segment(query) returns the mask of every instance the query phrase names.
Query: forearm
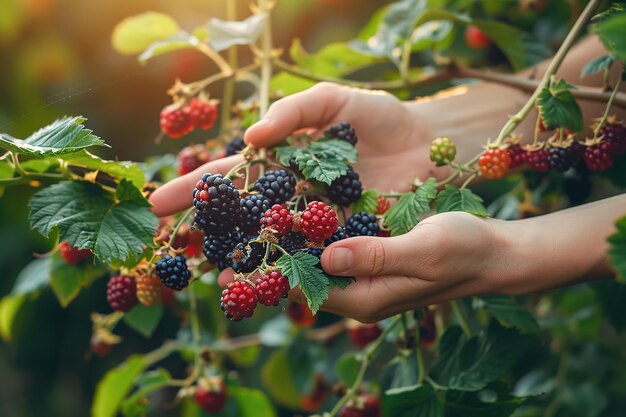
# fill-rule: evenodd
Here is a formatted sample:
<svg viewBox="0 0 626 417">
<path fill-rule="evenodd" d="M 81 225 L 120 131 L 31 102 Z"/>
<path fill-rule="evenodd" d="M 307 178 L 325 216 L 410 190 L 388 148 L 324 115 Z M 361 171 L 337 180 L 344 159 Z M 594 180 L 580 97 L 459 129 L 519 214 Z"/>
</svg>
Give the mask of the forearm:
<svg viewBox="0 0 626 417">
<path fill-rule="evenodd" d="M 495 291 L 511 294 L 524 294 L 578 282 L 606 278 L 613 275 L 606 255 L 608 247 L 607 237 L 613 233 L 615 221 L 626 214 L 626 194 L 577 207 L 534 218 L 514 221 L 506 221 L 492 220 L 497 243 L 497 252 L 493 257 L 493 268 L 488 278 Z"/>
</svg>

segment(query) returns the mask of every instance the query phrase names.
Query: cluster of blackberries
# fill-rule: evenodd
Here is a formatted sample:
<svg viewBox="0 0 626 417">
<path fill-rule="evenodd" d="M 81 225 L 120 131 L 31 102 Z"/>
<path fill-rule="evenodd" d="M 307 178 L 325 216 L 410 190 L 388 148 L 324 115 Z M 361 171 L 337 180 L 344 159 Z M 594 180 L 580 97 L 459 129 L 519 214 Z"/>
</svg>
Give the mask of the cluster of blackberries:
<svg viewBox="0 0 626 417">
<path fill-rule="evenodd" d="M 194 98 L 187 104 L 182 106 L 177 103 L 167 106 L 160 112 L 160 126 L 162 131 L 171 138 L 175 139 L 185 135 L 195 129 L 210 129 L 216 123 L 218 112 L 216 105 L 209 101 L 199 98 Z"/>
</svg>

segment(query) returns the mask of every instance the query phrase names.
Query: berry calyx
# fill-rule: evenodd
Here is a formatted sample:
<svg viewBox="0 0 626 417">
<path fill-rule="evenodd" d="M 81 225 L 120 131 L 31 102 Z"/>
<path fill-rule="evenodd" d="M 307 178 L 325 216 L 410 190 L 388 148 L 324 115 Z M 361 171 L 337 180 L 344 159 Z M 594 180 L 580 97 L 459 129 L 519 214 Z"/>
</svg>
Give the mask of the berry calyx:
<svg viewBox="0 0 626 417">
<path fill-rule="evenodd" d="M 362 211 L 353 215 L 346 221 L 345 228 L 347 235 L 351 237 L 364 236 L 377 236 L 380 230 L 380 226 L 379 226 L 375 215 Z"/>
<path fill-rule="evenodd" d="M 186 110 L 192 123 L 195 128 L 206 129 L 211 129 L 217 120 L 218 112 L 217 107 L 213 103 L 197 98 L 193 98 L 186 107 Z"/>
<path fill-rule="evenodd" d="M 302 213 L 300 219 L 300 228 L 307 239 L 312 242 L 321 243 L 330 238 L 335 232 L 338 226 L 338 221 L 336 212 L 329 206 L 322 202 L 315 201 L 308 204 L 306 209 Z"/>
<path fill-rule="evenodd" d="M 278 235 L 283 236 L 287 235 L 291 230 L 293 223 L 293 218 L 289 210 L 284 206 L 276 204 L 266 211 L 260 221 L 263 228 L 269 228 L 275 231 Z"/>
<path fill-rule="evenodd" d="M 139 302 L 136 291 L 136 282 L 132 277 L 126 276 L 112 276 L 108 282 L 107 287 L 107 300 L 112 309 L 118 311 L 127 312 L 137 305 Z"/>
<path fill-rule="evenodd" d="M 222 378 L 216 377 L 210 378 L 200 378 L 197 384 L 194 397 L 198 406 L 208 413 L 218 413 L 222 411 L 227 401 L 227 390 Z"/>
<path fill-rule="evenodd" d="M 136 285 L 137 297 L 140 303 L 149 307 L 161 302 L 162 296 L 163 286 L 158 277 L 146 275 L 142 275 L 136 278 Z"/>
<path fill-rule="evenodd" d="M 430 147 L 430 160 L 436 164 L 436 166 L 444 166 L 455 160 L 457 150 L 455 145 L 449 138 L 445 137 L 441 137 L 433 140 Z"/>
<path fill-rule="evenodd" d="M 205 173 L 197 183 L 193 193 L 193 203 L 196 208 L 195 222 L 206 234 L 219 233 L 233 230 L 240 211 L 239 193 L 237 189 L 229 178 L 225 178 L 220 174 L 213 175 L 209 173 Z"/>
<path fill-rule="evenodd" d="M 370 343 L 378 338 L 383 331 L 377 323 L 361 323 L 355 320 L 349 320 L 347 325 L 348 335 L 353 345 L 357 348 L 362 349 Z"/>
<path fill-rule="evenodd" d="M 362 185 L 358 173 L 351 168 L 349 168 L 345 175 L 342 175 L 331 183 L 328 188 L 328 198 L 333 202 L 341 206 L 346 207 L 356 202 L 361 197 L 362 189 Z"/>
<path fill-rule="evenodd" d="M 268 306 L 276 306 L 279 304 L 280 300 L 287 297 L 290 287 L 287 278 L 278 271 L 270 271 L 255 281 L 255 292 L 259 303 Z"/>
<path fill-rule="evenodd" d="M 464 38 L 466 43 L 469 47 L 473 49 L 480 50 L 484 49 L 490 45 L 492 41 L 490 37 L 484 33 L 481 29 L 473 25 L 469 25 L 471 26 L 467 26 L 464 34 Z"/>
<path fill-rule="evenodd" d="M 160 126 L 162 131 L 169 137 L 173 139 L 177 139 L 193 130 L 193 122 L 189 114 L 185 109 L 180 107 L 179 105 L 174 104 L 165 107 L 160 114 Z"/>
<path fill-rule="evenodd" d="M 221 297 L 221 307 L 224 312 L 226 317 L 234 321 L 238 321 L 252 316 L 258 300 L 254 288 L 249 282 L 242 280 L 237 280 L 228 284 L 226 288 L 223 291 Z"/>
<path fill-rule="evenodd" d="M 293 197 L 296 185 L 296 178 L 288 171 L 284 169 L 277 170 L 270 170 L 266 171 L 264 176 L 260 177 L 256 182 L 254 188 L 258 193 L 263 195 L 269 199 L 274 204 L 280 204 L 284 203 Z"/>
<path fill-rule="evenodd" d="M 178 170 L 178 175 L 184 175 L 195 170 L 211 160 L 211 155 L 203 145 L 192 145 L 184 148 L 177 154 Z"/>
<path fill-rule="evenodd" d="M 265 252 L 265 248 L 263 244 L 255 241 L 252 241 L 246 244 L 245 242 L 238 243 L 232 251 L 227 254 L 226 260 L 230 267 L 237 273 L 248 273 L 252 272 L 261 265 Z"/>
<path fill-rule="evenodd" d="M 188 286 L 191 277 L 191 273 L 189 270 L 184 256 L 180 255 L 173 257 L 166 255 L 156 263 L 155 268 L 156 273 L 162 284 L 174 290 L 179 291 Z"/>
<path fill-rule="evenodd" d="M 91 251 L 87 249 L 79 249 L 76 247 L 70 247 L 68 242 L 64 241 L 59 244 L 59 254 L 65 263 L 69 265 L 75 265 L 88 258 L 92 255 Z"/>
<path fill-rule="evenodd" d="M 504 149 L 496 148 L 491 148 L 484 151 L 480 157 L 478 162 L 482 176 L 488 179 L 500 179 L 505 176 L 511 163 L 511 159 L 508 152 Z"/>
<path fill-rule="evenodd" d="M 330 138 L 343 140 L 349 143 L 354 146 L 358 143 L 358 138 L 354 129 L 348 122 L 343 121 L 331 126 L 326 133 Z"/>
<path fill-rule="evenodd" d="M 389 200 L 385 197 L 382 195 L 378 195 L 377 199 L 377 203 L 376 214 L 378 215 L 382 215 L 386 213 L 390 208 L 391 205 Z"/>
<path fill-rule="evenodd" d="M 585 163 L 590 170 L 597 171 L 603 171 L 609 169 L 613 164 L 613 147 L 611 143 L 603 140 L 600 143 L 591 145 L 586 148 L 583 156 Z"/>
</svg>

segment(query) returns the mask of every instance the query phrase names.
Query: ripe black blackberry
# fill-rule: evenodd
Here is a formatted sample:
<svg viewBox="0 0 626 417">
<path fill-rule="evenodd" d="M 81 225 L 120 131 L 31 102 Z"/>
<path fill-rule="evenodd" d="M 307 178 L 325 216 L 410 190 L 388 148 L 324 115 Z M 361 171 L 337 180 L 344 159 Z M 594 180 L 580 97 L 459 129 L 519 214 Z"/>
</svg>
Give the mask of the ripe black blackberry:
<svg viewBox="0 0 626 417">
<path fill-rule="evenodd" d="M 209 262 L 217 265 L 218 269 L 221 271 L 229 267 L 229 263 L 227 261 L 227 256 L 237 245 L 239 243 L 243 242 L 244 238 L 243 234 L 237 231 L 224 234 L 214 235 L 206 235 L 204 242 L 204 247 L 203 252 Z"/>
<path fill-rule="evenodd" d="M 346 174 L 341 176 L 332 182 L 328 188 L 328 196 L 331 201 L 341 206 L 348 206 L 357 201 L 361 197 L 362 189 L 362 185 L 360 181 L 358 173 L 351 168 L 349 168 Z"/>
<path fill-rule="evenodd" d="M 191 277 L 191 273 L 188 269 L 185 257 L 181 255 L 177 255 L 176 257 L 171 257 L 170 255 L 166 255 L 156 263 L 155 268 L 156 273 L 162 283 L 166 286 L 175 290 L 180 291 L 187 286 Z"/>
<path fill-rule="evenodd" d="M 377 236 L 379 232 L 380 228 L 376 220 L 375 215 L 362 211 L 353 215 L 346 221 L 345 228 L 347 235 L 351 237 L 362 236 Z"/>
<path fill-rule="evenodd" d="M 358 138 L 354 129 L 348 122 L 344 121 L 331 126 L 326 132 L 329 137 L 337 139 L 344 140 L 354 146 L 358 142 Z"/>
<path fill-rule="evenodd" d="M 289 200 L 294 195 L 296 184 L 296 178 L 285 169 L 280 169 L 278 170 L 270 170 L 266 171 L 264 176 L 260 177 L 255 184 L 255 190 L 269 199 L 274 204 L 281 204 Z"/>
<path fill-rule="evenodd" d="M 223 233 L 234 229 L 240 211 L 239 192 L 230 179 L 224 177 L 220 174 L 215 174 L 205 173 L 197 184 L 193 192 L 193 203 L 196 208 L 195 222 L 206 234 Z"/>
<path fill-rule="evenodd" d="M 253 194 L 240 199 L 239 228 L 247 234 L 250 235 L 257 233 L 261 228 L 260 220 L 263 215 L 272 205 L 269 199 L 263 195 L 259 194 Z"/>
<path fill-rule="evenodd" d="M 226 146 L 225 149 L 226 156 L 230 156 L 234 155 L 238 153 L 244 149 L 246 145 L 245 144 L 243 138 L 238 136 L 231 139 Z"/>
<path fill-rule="evenodd" d="M 323 249 L 319 248 L 308 248 L 305 252 L 313 256 L 314 256 L 319 260 L 321 260 L 322 252 L 323 254 Z"/>
<path fill-rule="evenodd" d="M 581 162 L 582 154 L 584 150 L 578 142 L 574 142 L 572 145 L 566 148 L 558 147 L 550 148 L 548 151 L 548 162 L 551 168 L 560 172 L 564 172 Z"/>
<path fill-rule="evenodd" d="M 300 233 L 296 232 L 289 232 L 288 234 L 281 238 L 280 242 L 280 246 L 291 255 L 300 250 L 307 247 L 306 244 L 306 240 L 304 236 Z"/>
<path fill-rule="evenodd" d="M 236 273 L 249 273 L 255 270 L 259 266 L 261 265 L 265 253 L 265 249 L 264 245 L 258 242 L 252 241 L 247 244 L 245 243 L 238 243 L 232 251 L 228 253 L 227 258 L 229 265 Z"/>
<path fill-rule="evenodd" d="M 347 238 L 348 236 L 345 230 L 342 226 L 338 226 L 337 230 L 335 232 L 332 237 L 323 242 L 325 246 L 328 246 L 333 243 Z"/>
</svg>

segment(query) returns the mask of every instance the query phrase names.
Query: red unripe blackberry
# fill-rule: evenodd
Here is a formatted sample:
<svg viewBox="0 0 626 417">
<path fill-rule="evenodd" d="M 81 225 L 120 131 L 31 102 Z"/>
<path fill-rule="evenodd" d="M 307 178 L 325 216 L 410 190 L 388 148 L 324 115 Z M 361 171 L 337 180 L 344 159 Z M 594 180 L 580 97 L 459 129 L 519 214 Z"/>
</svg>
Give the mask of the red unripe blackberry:
<svg viewBox="0 0 626 417">
<path fill-rule="evenodd" d="M 378 398 L 367 394 L 363 394 L 349 401 L 341 410 L 338 415 L 338 417 L 380 417 L 381 411 L 380 402 Z"/>
<path fill-rule="evenodd" d="M 216 377 L 212 377 L 210 378 L 201 378 L 198 382 L 195 393 L 195 400 L 198 406 L 208 413 L 218 413 L 222 411 L 227 401 L 227 390 L 222 378 Z"/>
<path fill-rule="evenodd" d="M 609 169 L 613 164 L 613 147 L 611 143 L 603 141 L 602 142 L 587 147 L 583 157 L 586 164 L 589 169 L 595 171 L 603 171 Z"/>
<path fill-rule="evenodd" d="M 101 357 L 105 357 L 109 354 L 113 347 L 113 345 L 107 343 L 101 339 L 93 335 L 90 340 L 90 351 L 97 356 Z"/>
<path fill-rule="evenodd" d="M 464 36 L 466 43 L 470 48 L 478 50 L 484 49 L 492 43 L 491 38 L 487 35 L 479 28 L 476 26 L 471 25 L 467 26 L 465 31 Z"/>
<path fill-rule="evenodd" d="M 307 305 L 294 302 L 289 302 L 286 308 L 286 312 L 289 319 L 295 324 L 300 327 L 310 327 L 315 323 L 316 319 L 309 307 Z"/>
<path fill-rule="evenodd" d="M 204 235 L 201 231 L 192 230 L 189 225 L 183 224 L 174 238 L 170 246 L 175 249 L 179 249 L 186 248 L 184 254 L 189 257 L 196 256 L 202 252 L 202 250 L 204 239 Z"/>
<path fill-rule="evenodd" d="M 326 134 L 331 138 L 343 140 L 349 143 L 354 146 L 358 143 L 358 138 L 354 129 L 348 122 L 344 121 L 333 125 L 327 130 Z"/>
<path fill-rule="evenodd" d="M 532 171 L 541 172 L 547 172 L 550 167 L 548 153 L 545 149 L 537 149 L 539 150 L 529 151 L 527 155 L 527 164 Z"/>
<path fill-rule="evenodd" d="M 308 204 L 306 209 L 301 213 L 300 227 L 302 232 L 309 241 L 320 243 L 329 238 L 334 234 L 338 226 L 338 221 L 336 212 L 329 206 L 322 202 L 315 201 Z"/>
<path fill-rule="evenodd" d="M 257 298 L 254 287 L 249 282 L 242 280 L 230 282 L 223 291 L 221 297 L 221 307 L 224 312 L 226 317 L 234 321 L 239 321 L 244 318 L 251 317 L 257 304 Z"/>
<path fill-rule="evenodd" d="M 280 300 L 287 297 L 290 287 L 287 278 L 278 271 L 272 271 L 255 280 L 255 292 L 259 303 L 268 306 L 276 306 L 279 304 Z"/>
<path fill-rule="evenodd" d="M 189 103 L 186 108 L 192 123 L 195 128 L 208 129 L 212 128 L 217 119 L 218 113 L 217 107 L 212 103 L 194 97 Z"/>
<path fill-rule="evenodd" d="M 129 311 L 139 303 L 136 292 L 136 282 L 132 277 L 126 276 L 112 276 L 108 282 L 107 287 L 107 301 L 113 310 L 125 312 Z"/>
<path fill-rule="evenodd" d="M 59 244 L 59 254 L 65 263 L 69 265 L 75 265 L 88 258 L 92 255 L 92 251 L 85 249 L 79 249 L 76 247 L 70 247 L 68 242 L 64 241 Z"/>
<path fill-rule="evenodd" d="M 626 126 L 623 122 L 609 121 L 601 128 L 597 136 L 603 139 L 601 141 L 610 143 L 612 147 L 614 153 L 613 154 L 617 156 L 626 153 Z"/>
<path fill-rule="evenodd" d="M 347 325 L 348 335 L 352 343 L 355 347 L 360 349 L 363 348 L 376 339 L 382 334 L 382 330 L 377 323 L 371 323 L 369 324 L 361 323 L 355 320 L 349 320 Z"/>
<path fill-rule="evenodd" d="M 157 276 L 142 275 L 136 278 L 137 298 L 142 304 L 149 307 L 161 302 L 163 289 L 164 287 Z"/>
<path fill-rule="evenodd" d="M 522 148 L 519 144 L 515 144 L 508 147 L 507 150 L 511 161 L 508 169 L 513 169 L 524 166 L 527 162 L 528 152 Z"/>
<path fill-rule="evenodd" d="M 276 204 L 266 211 L 260 221 L 262 228 L 269 228 L 274 230 L 281 236 L 287 235 L 291 230 L 293 223 L 293 218 L 289 209 L 284 206 Z"/>
<path fill-rule="evenodd" d="M 211 155 L 203 145 L 192 145 L 184 148 L 177 154 L 178 170 L 178 175 L 184 175 L 195 170 L 211 160 Z"/>
<path fill-rule="evenodd" d="M 341 176 L 332 182 L 328 187 L 328 198 L 333 202 L 341 206 L 346 207 L 356 202 L 361 197 L 362 189 L 362 185 L 358 173 L 351 168 L 349 168 L 345 175 Z"/>
<path fill-rule="evenodd" d="M 390 208 L 390 202 L 387 198 L 382 195 L 378 195 L 377 200 L 377 206 L 376 213 L 374 214 L 381 215 L 382 215 L 386 213 Z"/>
<path fill-rule="evenodd" d="M 446 165 L 455 160 L 457 150 L 453 142 L 449 138 L 445 137 L 441 137 L 433 140 L 430 146 L 430 160 L 436 164 L 436 166 L 441 166 Z"/>
<path fill-rule="evenodd" d="M 500 179 L 505 176 L 509 168 L 511 161 L 509 154 L 505 149 L 494 148 L 485 150 L 480 157 L 478 162 L 482 176 L 489 179 Z"/>
<path fill-rule="evenodd" d="M 189 114 L 186 110 L 174 104 L 165 107 L 160 114 L 160 126 L 162 131 L 171 138 L 175 139 L 187 134 L 193 130 L 193 123 Z"/>
</svg>

